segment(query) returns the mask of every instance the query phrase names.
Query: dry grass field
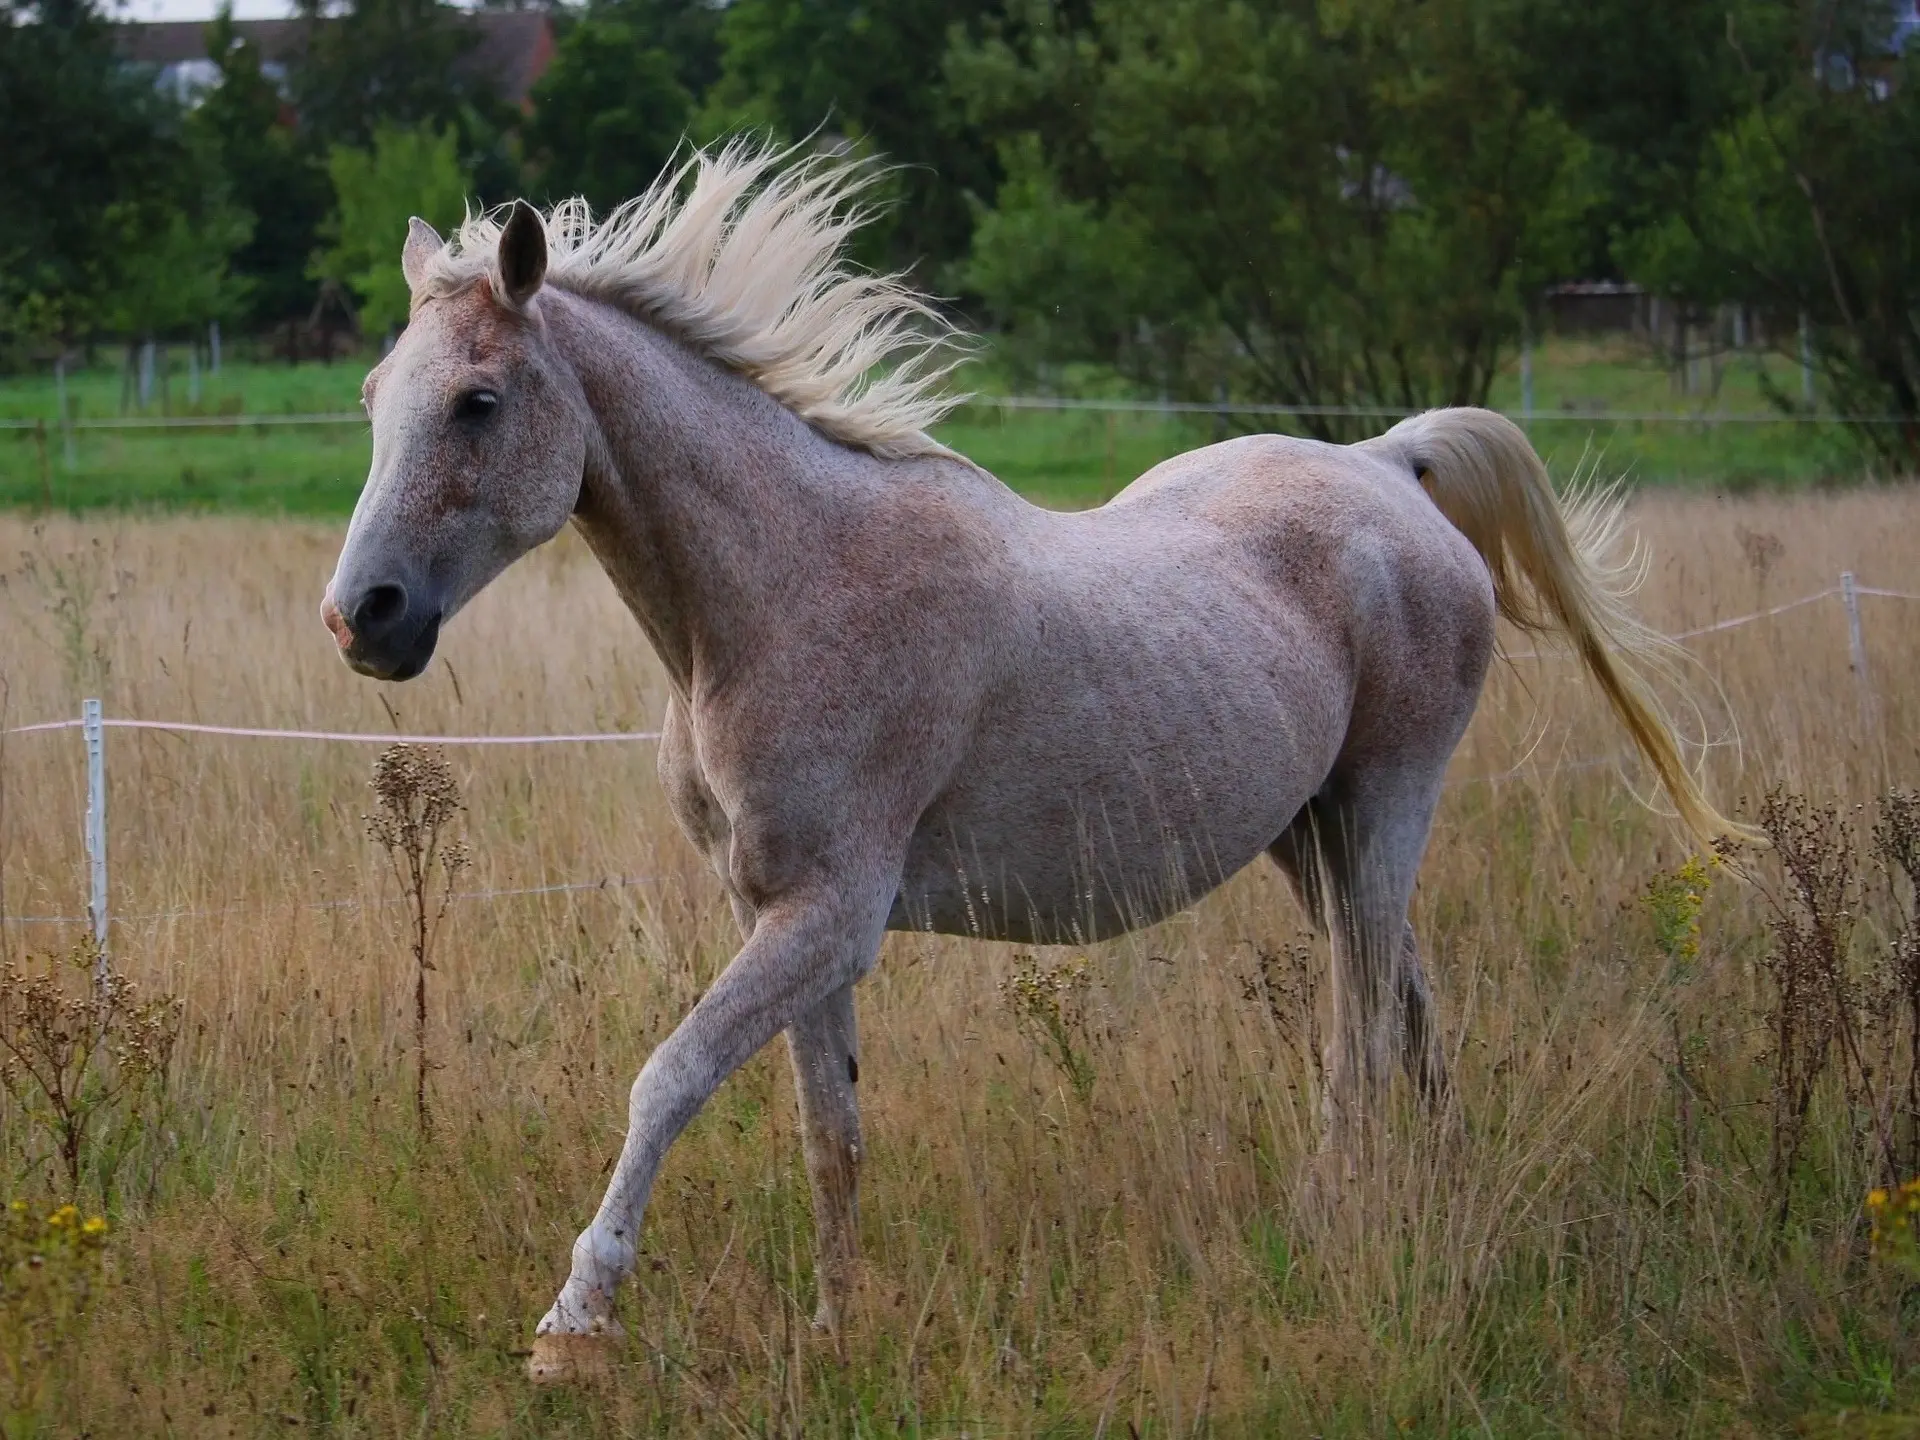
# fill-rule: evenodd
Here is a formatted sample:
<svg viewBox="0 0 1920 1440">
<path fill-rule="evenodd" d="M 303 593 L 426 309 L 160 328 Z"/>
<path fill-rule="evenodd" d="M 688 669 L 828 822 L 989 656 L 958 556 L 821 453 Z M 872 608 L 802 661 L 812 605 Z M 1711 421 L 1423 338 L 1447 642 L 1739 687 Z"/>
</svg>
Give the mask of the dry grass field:
<svg viewBox="0 0 1920 1440">
<path fill-rule="evenodd" d="M 1320 952 L 1276 873 L 1253 868 L 1186 916 L 1092 951 L 1048 1031 L 1006 1000 L 1009 975 L 1068 973 L 1080 954 L 894 935 L 862 993 L 865 1282 L 842 1349 L 813 1333 L 809 1208 L 784 1054 L 774 1046 L 728 1084 L 670 1155 L 648 1216 L 622 1368 L 585 1389 L 534 1392 L 521 1359 L 618 1148 L 632 1075 L 733 949 L 721 892 L 670 823 L 646 743 L 450 750 L 466 799 L 464 892 L 606 880 L 605 888 L 455 901 L 431 983 L 432 1135 L 413 1116 L 412 977 L 393 880 L 363 831 L 373 747 L 119 731 L 108 734 L 114 962 L 144 989 L 185 1005 L 163 1103 L 111 1175 L 90 1160 L 81 1201 L 110 1219 L 104 1276 L 85 1319 L 47 1325 L 0 1420 L 8 1435 L 1609 1435 L 1920 1434 L 1920 1292 L 1869 1251 L 1862 1198 L 1886 1177 L 1874 1107 L 1838 1064 L 1810 1082 L 1805 1140 L 1784 1179 L 1771 1159 L 1780 1066 L 1769 900 L 1790 893 L 1777 862 L 1757 861 L 1752 886 L 1710 868 L 1695 954 L 1675 832 L 1632 798 L 1648 784 L 1572 664 L 1552 657 L 1497 674 L 1455 767 L 1415 902 L 1457 1079 L 1452 1120 L 1429 1127 L 1406 1096 L 1329 1214 L 1302 1206 L 1299 1181 L 1315 1145 Z M 570 537 L 523 562 L 455 624 L 425 679 L 379 688 L 346 672 L 315 616 L 340 533 L 331 525 L 205 519 L 0 522 L 0 671 L 8 726 L 68 715 L 97 693 L 109 715 L 231 724 L 468 734 L 652 728 L 664 708 L 661 675 L 584 548 Z M 1715 793 L 1749 819 L 1774 785 L 1836 804 L 1864 848 L 1883 791 L 1920 782 L 1920 603 L 1862 599 L 1875 709 L 1863 715 L 1837 599 L 1690 641 Z M 1642 608 L 1668 631 L 1702 626 L 1830 586 L 1849 567 L 1867 584 L 1920 591 L 1920 493 L 1905 489 L 1734 501 L 1646 496 L 1632 513 L 1654 556 Z M 65 947 L 80 927 L 21 922 L 84 908 L 82 743 L 72 731 L 9 737 L 0 751 L 0 935 L 15 961 Z M 1863 850 L 1847 901 L 1861 1026 L 1906 893 L 1879 882 Z M 43 1206 L 69 1197 L 28 1115 L 0 1098 L 0 1193 Z M 1897 1038 L 1874 1083 L 1913 1059 Z"/>
</svg>

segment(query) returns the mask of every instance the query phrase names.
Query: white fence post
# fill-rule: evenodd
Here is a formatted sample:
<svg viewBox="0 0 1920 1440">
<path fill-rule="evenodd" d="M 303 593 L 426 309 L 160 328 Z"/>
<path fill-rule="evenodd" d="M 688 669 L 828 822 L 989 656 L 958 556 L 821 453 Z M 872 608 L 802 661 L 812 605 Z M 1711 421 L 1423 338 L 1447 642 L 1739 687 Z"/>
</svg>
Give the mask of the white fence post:
<svg viewBox="0 0 1920 1440">
<path fill-rule="evenodd" d="M 90 911 L 97 951 L 96 979 L 103 984 L 107 976 L 107 942 L 109 923 L 107 904 L 106 839 L 106 793 L 104 769 L 104 732 L 101 702 L 96 697 L 83 700 L 83 730 L 87 754 L 88 794 L 85 833 L 90 879 Z"/>
<path fill-rule="evenodd" d="M 1855 577 L 1852 571 L 1842 571 L 1840 579 L 1840 591 L 1847 618 L 1850 662 L 1859 690 L 1862 720 L 1871 723 L 1873 716 L 1873 697 L 1868 673 Z"/>
<path fill-rule="evenodd" d="M 1803 404 L 1810 410 L 1815 406 L 1816 390 L 1810 327 L 1807 313 L 1803 309 L 1799 317 L 1798 343 Z"/>
<path fill-rule="evenodd" d="M 1532 329 L 1528 316 L 1523 312 L 1521 327 L 1520 373 L 1522 396 L 1522 427 L 1529 429 L 1534 417 L 1534 385 Z"/>
<path fill-rule="evenodd" d="M 63 445 L 63 462 L 65 470 L 72 471 L 75 465 L 74 439 L 68 400 L 66 380 L 66 355 L 63 343 L 55 365 L 56 394 Z"/>
</svg>

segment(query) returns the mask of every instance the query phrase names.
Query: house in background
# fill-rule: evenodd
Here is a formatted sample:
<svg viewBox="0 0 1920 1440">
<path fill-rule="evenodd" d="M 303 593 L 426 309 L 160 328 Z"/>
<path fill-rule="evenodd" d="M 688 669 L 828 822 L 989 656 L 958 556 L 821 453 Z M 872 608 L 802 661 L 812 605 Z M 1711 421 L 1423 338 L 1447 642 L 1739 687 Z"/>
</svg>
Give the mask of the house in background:
<svg viewBox="0 0 1920 1440">
<path fill-rule="evenodd" d="M 556 43 L 550 17 L 543 12 L 483 10 L 464 17 L 477 33 L 477 43 L 457 64 L 462 74 L 485 77 L 500 97 L 524 110 L 529 108 L 532 89 L 552 60 Z M 120 27 L 122 51 L 128 60 L 157 69 L 157 84 L 187 104 L 218 81 L 218 68 L 207 52 L 208 21 L 128 23 Z M 305 46 L 309 25 L 336 23 L 291 18 L 236 21 L 235 32 L 260 50 L 263 73 L 281 85 L 291 63 Z"/>
</svg>

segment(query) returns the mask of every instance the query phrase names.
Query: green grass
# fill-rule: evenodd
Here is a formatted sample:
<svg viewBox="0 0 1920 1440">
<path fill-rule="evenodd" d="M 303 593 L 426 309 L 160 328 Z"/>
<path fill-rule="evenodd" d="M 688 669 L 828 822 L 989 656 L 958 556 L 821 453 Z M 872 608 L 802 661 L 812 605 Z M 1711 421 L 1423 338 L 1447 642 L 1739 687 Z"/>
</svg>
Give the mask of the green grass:
<svg viewBox="0 0 1920 1440">
<path fill-rule="evenodd" d="M 81 511 L 102 508 L 180 508 L 326 515 L 349 513 L 367 472 L 371 443 L 365 425 L 256 426 L 195 429 L 76 431 L 69 466 L 56 428 L 58 405 L 52 377 L 39 375 L 0 381 L 0 420 L 44 420 L 47 431 L 0 431 L 0 505 Z M 145 416 L 170 418 L 336 414 L 356 411 L 367 362 L 355 360 L 328 365 L 233 364 L 203 379 L 198 403 L 189 401 L 188 377 L 178 363 L 168 376 L 167 401 L 141 412 L 121 410 L 121 374 L 116 366 L 79 372 L 68 379 L 69 405 L 78 420 Z"/>
<path fill-rule="evenodd" d="M 0 431 L 0 506 L 80 511 L 103 508 L 155 508 L 330 515 L 349 513 L 367 472 L 371 441 L 360 424 L 76 432 L 70 464 L 57 431 L 58 408 L 50 375 L 0 380 L 0 420 L 42 420 L 47 431 Z M 1840 426 L 1791 423 L 1654 423 L 1607 416 L 1686 412 L 1768 413 L 1760 358 L 1744 358 L 1726 366 L 1716 395 L 1679 396 L 1661 367 L 1626 344 L 1565 341 L 1546 346 L 1536 363 L 1534 441 L 1560 474 L 1585 461 L 1638 482 L 1734 488 L 1790 487 L 1859 476 L 1864 464 Z M 1211 418 L 1086 412 L 1008 412 L 970 405 L 939 430 L 939 437 L 1039 501 L 1066 507 L 1100 503 L 1154 463 L 1229 433 Z M 230 364 L 217 376 L 204 376 L 198 401 L 189 402 L 187 375 L 178 363 L 169 374 L 165 401 L 145 413 L 176 418 L 341 413 L 356 411 L 364 360 L 329 365 Z M 79 419 L 120 417 L 122 374 L 114 367 L 77 373 L 68 385 L 73 412 Z M 1521 405 L 1517 365 L 1510 365 L 1493 391 L 1493 404 L 1514 411 Z M 1783 386 L 1794 378 L 1774 360 L 1773 380 Z M 984 391 L 1002 388 L 985 373 L 971 382 Z"/>
<path fill-rule="evenodd" d="M 75 372 L 68 377 L 69 401 L 76 418 L 114 418 L 126 414 L 168 415 L 299 414 L 358 411 L 359 391 L 372 357 L 347 359 L 330 364 L 228 363 L 219 374 L 203 374 L 199 402 L 190 402 L 188 375 L 183 357 L 175 356 L 167 368 L 165 404 L 158 395 L 146 411 L 122 410 L 122 370 L 113 363 Z M 50 372 L 0 378 L 0 420 L 44 418 L 51 424 L 57 417 L 56 386 Z"/>
</svg>

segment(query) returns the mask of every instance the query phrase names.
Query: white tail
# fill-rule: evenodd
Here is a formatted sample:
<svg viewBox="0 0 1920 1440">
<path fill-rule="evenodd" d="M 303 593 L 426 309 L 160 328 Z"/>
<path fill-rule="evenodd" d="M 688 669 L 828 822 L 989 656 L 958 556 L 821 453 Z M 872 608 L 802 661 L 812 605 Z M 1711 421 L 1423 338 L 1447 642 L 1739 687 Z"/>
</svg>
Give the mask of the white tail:
<svg viewBox="0 0 1920 1440">
<path fill-rule="evenodd" d="M 1673 672 L 1678 647 L 1640 621 L 1626 603 L 1637 578 L 1632 561 L 1613 561 L 1624 502 L 1617 489 L 1600 488 L 1560 498 L 1524 431 L 1500 414 L 1477 408 L 1433 410 L 1404 420 L 1364 448 L 1389 451 L 1413 470 L 1446 519 L 1470 541 L 1488 564 L 1499 614 L 1528 632 L 1564 634 L 1669 795 L 1695 842 L 1708 846 L 1723 834 L 1751 839 L 1753 833 L 1715 810 L 1682 758 L 1675 732 L 1644 677 L 1647 672 Z"/>
</svg>

